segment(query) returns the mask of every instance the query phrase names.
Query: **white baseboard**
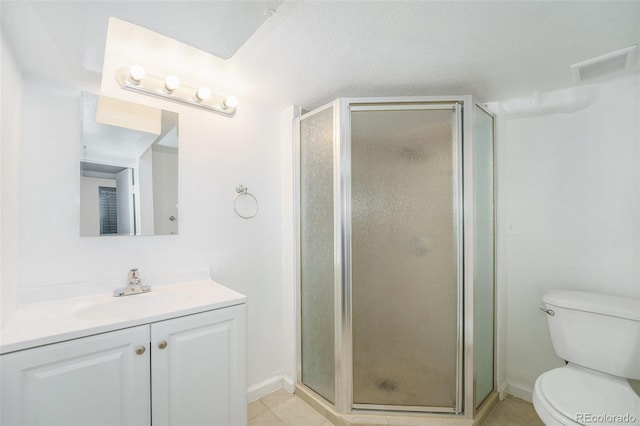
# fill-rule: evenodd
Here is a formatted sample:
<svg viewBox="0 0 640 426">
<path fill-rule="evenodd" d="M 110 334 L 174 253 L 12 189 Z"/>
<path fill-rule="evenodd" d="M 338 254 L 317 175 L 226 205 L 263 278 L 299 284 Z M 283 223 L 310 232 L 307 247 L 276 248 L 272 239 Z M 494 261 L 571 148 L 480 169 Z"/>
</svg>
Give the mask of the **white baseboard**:
<svg viewBox="0 0 640 426">
<path fill-rule="evenodd" d="M 283 384 L 283 388 L 288 392 L 292 394 L 295 393 L 295 380 L 291 377 L 285 374 L 282 378 Z"/>
<path fill-rule="evenodd" d="M 249 386 L 247 396 L 248 402 L 252 402 L 280 389 L 283 389 L 290 393 L 294 393 L 295 387 L 295 382 L 291 377 L 280 375 L 278 375 L 253 385 Z"/>
<path fill-rule="evenodd" d="M 510 382 L 508 384 L 508 394 L 526 401 L 532 402 L 533 389 L 527 386 Z"/>
<path fill-rule="evenodd" d="M 283 387 L 283 383 L 282 376 L 275 376 L 265 380 L 256 384 L 249 386 L 247 398 L 249 403 L 257 400 Z"/>
<path fill-rule="evenodd" d="M 504 400 L 508 393 L 509 384 L 506 380 L 498 386 L 497 389 L 499 395 L 499 399 L 500 401 Z"/>
</svg>

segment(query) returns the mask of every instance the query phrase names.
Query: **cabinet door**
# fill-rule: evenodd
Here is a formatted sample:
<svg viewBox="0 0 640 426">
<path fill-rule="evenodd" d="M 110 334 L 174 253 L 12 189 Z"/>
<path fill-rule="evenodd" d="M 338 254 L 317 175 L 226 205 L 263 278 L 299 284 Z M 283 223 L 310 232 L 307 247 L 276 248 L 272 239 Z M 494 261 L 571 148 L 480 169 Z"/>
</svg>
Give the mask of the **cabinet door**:
<svg viewBox="0 0 640 426">
<path fill-rule="evenodd" d="M 175 426 L 196 426 L 200 425 L 215 426 L 238 426 L 247 424 L 246 333 L 246 309 L 245 304 L 151 324 L 152 360 L 152 416 L 154 426 L 170 425 Z"/>
<path fill-rule="evenodd" d="M 6 426 L 23 425 L 80 425 L 145 425 L 150 423 L 149 390 L 149 325 L 123 330 L 30 349 L 0 356 L 1 388 L 1 424 Z M 135 352 L 142 345 L 146 350 L 140 355 Z"/>
</svg>

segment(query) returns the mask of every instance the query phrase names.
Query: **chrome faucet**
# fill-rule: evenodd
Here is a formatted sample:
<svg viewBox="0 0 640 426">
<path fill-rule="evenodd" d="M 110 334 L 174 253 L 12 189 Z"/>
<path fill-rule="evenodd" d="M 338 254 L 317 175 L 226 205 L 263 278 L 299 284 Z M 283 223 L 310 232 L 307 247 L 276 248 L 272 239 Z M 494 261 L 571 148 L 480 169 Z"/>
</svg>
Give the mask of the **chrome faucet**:
<svg viewBox="0 0 640 426">
<path fill-rule="evenodd" d="M 116 297 L 132 295 L 144 293 L 151 291 L 151 286 L 147 285 L 143 285 L 141 280 L 139 277 L 139 273 L 137 267 L 129 271 L 127 280 L 127 284 L 125 287 L 115 290 L 113 294 L 115 298 Z"/>
</svg>

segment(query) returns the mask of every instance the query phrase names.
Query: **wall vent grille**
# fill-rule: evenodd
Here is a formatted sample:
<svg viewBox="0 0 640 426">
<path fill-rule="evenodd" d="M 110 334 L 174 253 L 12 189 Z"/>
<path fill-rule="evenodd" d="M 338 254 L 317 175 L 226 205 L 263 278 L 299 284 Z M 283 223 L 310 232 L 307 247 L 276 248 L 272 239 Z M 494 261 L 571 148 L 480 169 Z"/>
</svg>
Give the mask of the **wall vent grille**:
<svg viewBox="0 0 640 426">
<path fill-rule="evenodd" d="M 571 65 L 572 76 L 575 83 L 596 79 L 632 69 L 636 62 L 638 54 L 638 45 L 636 44 L 627 48 L 608 53 L 604 55 Z"/>
</svg>

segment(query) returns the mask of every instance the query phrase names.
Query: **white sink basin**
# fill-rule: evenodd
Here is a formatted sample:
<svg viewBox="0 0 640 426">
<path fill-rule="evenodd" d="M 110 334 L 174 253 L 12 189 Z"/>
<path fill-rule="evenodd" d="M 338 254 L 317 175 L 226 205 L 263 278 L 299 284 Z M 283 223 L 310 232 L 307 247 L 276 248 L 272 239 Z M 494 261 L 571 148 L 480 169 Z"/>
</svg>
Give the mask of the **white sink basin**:
<svg viewBox="0 0 640 426">
<path fill-rule="evenodd" d="M 79 319 L 88 320 L 103 320 L 108 319 L 115 320 L 133 317 L 148 316 L 171 310 L 172 306 L 178 307 L 191 300 L 193 297 L 190 293 L 164 292 L 160 292 L 156 293 L 152 292 L 120 297 L 114 297 L 103 302 L 93 303 L 84 303 L 76 307 L 73 311 L 73 316 Z"/>
<path fill-rule="evenodd" d="M 18 306 L 7 321 L 3 321 L 0 331 L 0 354 L 8 353 L 54 343 L 151 323 L 181 316 L 199 313 L 246 303 L 246 297 L 209 279 L 207 270 L 206 277 L 172 284 L 166 283 L 155 285 L 150 293 L 119 297 L 112 297 L 112 289 L 101 287 L 103 293 L 77 297 L 73 296 L 55 301 L 26 303 Z"/>
</svg>

